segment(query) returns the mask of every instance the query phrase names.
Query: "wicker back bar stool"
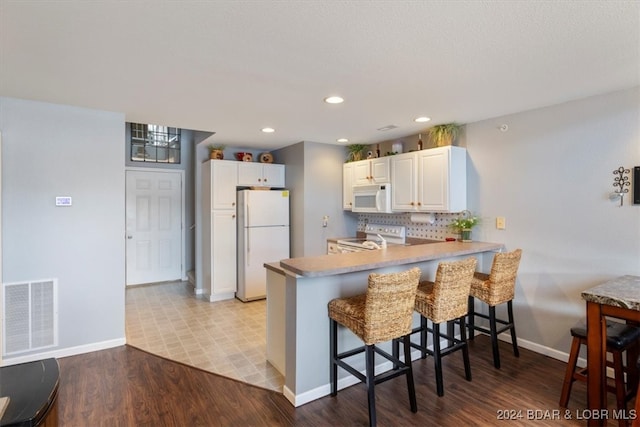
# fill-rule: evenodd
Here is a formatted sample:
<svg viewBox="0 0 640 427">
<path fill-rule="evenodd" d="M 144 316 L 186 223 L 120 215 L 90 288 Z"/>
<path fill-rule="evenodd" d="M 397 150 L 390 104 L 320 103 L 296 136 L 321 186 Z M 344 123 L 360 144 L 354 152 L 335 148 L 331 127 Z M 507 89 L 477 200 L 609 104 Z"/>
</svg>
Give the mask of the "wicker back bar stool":
<svg viewBox="0 0 640 427">
<path fill-rule="evenodd" d="M 369 422 L 370 426 L 376 426 L 375 393 L 375 385 L 401 375 L 406 375 L 411 412 L 417 412 L 417 408 L 409 343 L 416 292 L 421 272 L 417 267 L 404 272 L 384 274 L 373 273 L 369 275 L 367 293 L 353 297 L 332 299 L 328 304 L 328 310 L 330 321 L 330 370 L 331 396 L 337 396 L 337 370 L 338 366 L 348 371 L 367 386 L 368 396 Z M 364 346 L 338 353 L 338 324 L 345 326 L 364 342 Z M 403 361 L 379 348 L 376 344 L 393 340 L 400 339 L 404 342 L 405 356 Z M 366 376 L 343 360 L 343 359 L 365 352 Z M 375 375 L 375 353 L 382 356 L 393 363 L 394 369 Z"/>
<path fill-rule="evenodd" d="M 458 350 L 462 350 L 466 381 L 471 381 L 471 373 L 466 336 L 465 319 L 467 312 L 467 302 L 472 279 L 477 263 L 476 258 L 469 258 L 460 261 L 444 262 L 439 262 L 434 282 L 426 281 L 420 282 L 416 295 L 415 310 L 421 315 L 420 326 L 412 330 L 412 334 L 420 332 L 420 344 L 411 342 L 411 347 L 419 349 L 423 359 L 428 355 L 433 356 L 436 379 L 436 388 L 438 396 L 444 396 L 441 358 Z M 439 325 L 454 321 L 460 321 L 460 339 L 454 337 L 452 333 L 441 334 Z M 427 332 L 432 332 L 432 351 L 427 346 Z M 440 338 L 446 338 L 448 343 L 445 348 L 441 348 Z M 398 352 L 398 341 L 394 345 L 394 353 Z M 428 327 L 427 320 L 431 321 L 432 327 Z"/>
<path fill-rule="evenodd" d="M 519 353 L 514 322 L 512 302 L 515 294 L 515 284 L 519 265 L 522 253 L 522 249 L 517 249 L 511 252 L 503 253 L 497 253 L 494 257 L 491 270 L 489 274 L 477 272 L 474 274 L 468 299 L 468 314 L 469 339 L 473 340 L 475 330 L 489 334 L 491 338 L 494 364 L 495 368 L 500 368 L 500 360 L 498 344 L 498 334 L 510 329 L 514 355 L 519 358 Z M 496 306 L 507 303 L 507 320 L 496 318 Z M 489 315 L 475 311 L 475 298 L 487 304 L 489 309 Z M 475 316 L 489 320 L 489 328 L 482 327 L 475 324 Z M 497 328 L 499 323 L 501 327 Z"/>
</svg>

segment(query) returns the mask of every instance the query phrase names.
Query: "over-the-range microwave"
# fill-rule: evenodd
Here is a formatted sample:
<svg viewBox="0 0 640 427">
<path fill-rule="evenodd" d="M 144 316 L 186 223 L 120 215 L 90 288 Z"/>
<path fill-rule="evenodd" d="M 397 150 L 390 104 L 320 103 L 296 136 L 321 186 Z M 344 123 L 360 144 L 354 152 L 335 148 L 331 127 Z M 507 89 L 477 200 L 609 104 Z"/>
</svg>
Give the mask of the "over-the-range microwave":
<svg viewBox="0 0 640 427">
<path fill-rule="evenodd" d="M 360 185 L 353 186 L 352 197 L 352 212 L 369 213 L 391 213 L 391 186 L 388 182 L 382 184 Z"/>
</svg>

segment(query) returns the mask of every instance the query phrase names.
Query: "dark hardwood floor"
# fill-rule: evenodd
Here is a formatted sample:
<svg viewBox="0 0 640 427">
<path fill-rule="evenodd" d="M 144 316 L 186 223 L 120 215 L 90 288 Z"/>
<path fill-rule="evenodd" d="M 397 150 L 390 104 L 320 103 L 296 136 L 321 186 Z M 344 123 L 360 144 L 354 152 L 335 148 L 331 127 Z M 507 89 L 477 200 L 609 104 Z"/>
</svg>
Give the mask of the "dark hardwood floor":
<svg viewBox="0 0 640 427">
<path fill-rule="evenodd" d="M 353 386 L 339 392 L 336 398 L 326 397 L 295 408 L 280 394 L 222 377 L 161 358 L 129 346 L 59 359 L 61 374 L 59 390 L 59 426 L 364 426 L 368 423 L 365 385 Z M 524 425 L 547 426 L 586 425 L 586 421 L 574 419 L 586 406 L 586 387 L 580 383 L 575 383 L 569 406 L 570 420 L 565 419 L 565 409 L 559 408 L 558 403 L 565 367 L 565 363 L 522 349 L 520 358 L 514 358 L 509 344 L 501 343 L 502 369 L 496 371 L 492 364 L 490 342 L 485 336 L 477 336 L 470 346 L 473 381 L 465 382 L 461 354 L 454 354 L 443 359 L 445 388 L 445 397 L 436 397 L 432 357 L 414 362 L 418 408 L 416 415 L 410 412 L 404 376 L 376 386 L 378 426 L 463 426 Z M 510 415 L 523 415 L 520 419 L 502 421 L 497 418 L 506 411 L 514 411 Z M 555 409 L 560 419 L 538 419 L 545 415 L 552 416 Z M 532 415 L 526 411 L 540 411 Z"/>
</svg>

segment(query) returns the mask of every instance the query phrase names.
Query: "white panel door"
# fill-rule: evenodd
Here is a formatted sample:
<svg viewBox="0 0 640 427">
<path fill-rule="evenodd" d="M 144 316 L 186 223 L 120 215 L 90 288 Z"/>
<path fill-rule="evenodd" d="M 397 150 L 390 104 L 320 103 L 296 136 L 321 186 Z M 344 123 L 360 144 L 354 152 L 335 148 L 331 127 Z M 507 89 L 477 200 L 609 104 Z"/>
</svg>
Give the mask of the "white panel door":
<svg viewBox="0 0 640 427">
<path fill-rule="evenodd" d="M 130 285 L 173 280 L 180 280 L 182 275 L 182 181 L 180 172 L 126 171 L 126 284 Z"/>
</svg>

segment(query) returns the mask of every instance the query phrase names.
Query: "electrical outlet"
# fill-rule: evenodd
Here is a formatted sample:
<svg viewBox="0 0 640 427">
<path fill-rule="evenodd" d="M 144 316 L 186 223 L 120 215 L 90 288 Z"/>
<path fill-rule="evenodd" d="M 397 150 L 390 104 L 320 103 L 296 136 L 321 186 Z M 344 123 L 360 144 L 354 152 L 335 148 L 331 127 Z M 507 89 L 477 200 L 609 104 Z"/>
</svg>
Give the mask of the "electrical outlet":
<svg viewBox="0 0 640 427">
<path fill-rule="evenodd" d="M 500 230 L 502 230 L 506 229 L 506 221 L 505 217 L 497 217 L 496 220 L 496 228 Z"/>
</svg>

